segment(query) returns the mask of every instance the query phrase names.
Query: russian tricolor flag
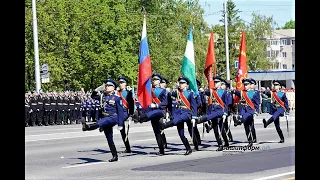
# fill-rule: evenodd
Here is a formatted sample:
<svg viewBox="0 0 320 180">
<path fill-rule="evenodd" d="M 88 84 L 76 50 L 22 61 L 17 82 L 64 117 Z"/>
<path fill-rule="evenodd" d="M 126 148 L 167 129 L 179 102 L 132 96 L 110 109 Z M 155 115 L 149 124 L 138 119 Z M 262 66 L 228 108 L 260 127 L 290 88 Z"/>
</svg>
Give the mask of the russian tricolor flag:
<svg viewBox="0 0 320 180">
<path fill-rule="evenodd" d="M 152 103 L 151 90 L 152 86 L 151 85 L 151 79 L 152 73 L 151 66 L 151 62 L 148 45 L 146 33 L 146 16 L 144 15 L 143 25 L 141 41 L 140 45 L 139 60 L 139 67 L 138 84 L 138 88 L 137 96 L 138 94 L 138 99 L 142 107 L 145 109 Z"/>
</svg>

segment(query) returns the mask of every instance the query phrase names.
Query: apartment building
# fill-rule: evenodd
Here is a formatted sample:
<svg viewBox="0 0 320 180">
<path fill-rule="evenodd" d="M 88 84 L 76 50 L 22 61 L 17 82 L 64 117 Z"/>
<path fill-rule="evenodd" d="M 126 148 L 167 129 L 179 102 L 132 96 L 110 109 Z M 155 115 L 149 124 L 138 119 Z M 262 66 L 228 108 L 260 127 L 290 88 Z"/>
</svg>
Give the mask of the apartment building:
<svg viewBox="0 0 320 180">
<path fill-rule="evenodd" d="M 267 53 L 267 57 L 271 59 L 272 65 L 269 69 L 273 71 L 284 70 L 294 70 L 295 68 L 295 29 L 282 29 L 280 30 L 275 30 L 273 31 L 271 36 L 270 37 L 266 37 L 267 43 L 268 41 Z"/>
</svg>

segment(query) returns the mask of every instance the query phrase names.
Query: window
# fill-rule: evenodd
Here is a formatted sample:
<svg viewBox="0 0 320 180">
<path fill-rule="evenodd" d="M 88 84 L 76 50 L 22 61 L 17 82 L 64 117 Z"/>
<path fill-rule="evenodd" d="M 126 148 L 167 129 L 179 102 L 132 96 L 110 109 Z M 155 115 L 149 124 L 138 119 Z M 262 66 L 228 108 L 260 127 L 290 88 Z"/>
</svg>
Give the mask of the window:
<svg viewBox="0 0 320 180">
<path fill-rule="evenodd" d="M 283 64 L 283 69 L 287 69 L 287 64 Z"/>
<path fill-rule="evenodd" d="M 275 51 L 273 50 L 271 50 L 271 56 L 274 57 L 275 55 Z"/>
<path fill-rule="evenodd" d="M 292 44 L 295 44 L 295 40 L 293 40 L 295 39 L 291 40 Z"/>
<path fill-rule="evenodd" d="M 287 57 L 286 52 L 282 52 L 282 57 Z"/>
<path fill-rule="evenodd" d="M 283 39 L 280 41 L 280 45 L 287 45 L 287 39 Z"/>
<path fill-rule="evenodd" d="M 276 52 L 275 56 L 278 57 L 279 53 L 279 50 L 276 50 Z"/>
<path fill-rule="evenodd" d="M 267 57 L 271 57 L 271 51 L 267 51 Z"/>
<path fill-rule="evenodd" d="M 294 69 L 295 65 L 293 63 L 292 65 L 292 69 Z"/>
</svg>

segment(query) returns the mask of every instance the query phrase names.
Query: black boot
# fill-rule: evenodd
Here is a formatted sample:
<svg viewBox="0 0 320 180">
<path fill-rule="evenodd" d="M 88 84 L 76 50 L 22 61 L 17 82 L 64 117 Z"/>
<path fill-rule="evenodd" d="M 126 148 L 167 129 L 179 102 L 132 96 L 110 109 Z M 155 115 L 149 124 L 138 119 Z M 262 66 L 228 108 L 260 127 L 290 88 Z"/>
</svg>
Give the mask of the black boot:
<svg viewBox="0 0 320 180">
<path fill-rule="evenodd" d="M 257 143 L 256 134 L 256 133 L 255 129 L 252 129 L 252 131 L 253 143 Z"/>
<path fill-rule="evenodd" d="M 195 132 L 195 136 L 197 140 L 197 144 L 199 145 L 203 144 L 201 142 L 200 134 L 199 131 L 197 127 L 195 127 L 195 131 L 193 132 Z"/>
<path fill-rule="evenodd" d="M 111 152 L 113 157 L 111 157 L 113 158 L 108 161 L 111 162 L 118 161 L 118 157 L 116 148 L 114 144 L 113 145 L 109 145 L 110 149 Z"/>
<path fill-rule="evenodd" d="M 222 151 L 223 150 L 223 146 L 221 145 L 219 145 L 218 149 L 215 151 Z"/>
<path fill-rule="evenodd" d="M 165 154 L 164 151 L 164 145 L 162 139 L 161 134 L 157 134 L 156 136 L 156 140 L 159 148 L 159 152 L 155 154 L 160 155 L 164 155 Z"/>
<path fill-rule="evenodd" d="M 141 114 L 138 118 L 138 122 L 142 123 L 147 121 L 147 114 L 145 113 L 143 114 Z"/>
<path fill-rule="evenodd" d="M 127 141 L 124 142 L 126 148 L 124 152 L 125 153 L 131 153 L 132 152 L 131 149 L 128 138 Z"/>
<path fill-rule="evenodd" d="M 284 137 L 281 129 L 279 129 L 278 131 L 277 129 L 278 136 L 279 134 L 280 139 L 279 143 L 284 143 Z"/>
<path fill-rule="evenodd" d="M 269 124 L 273 122 L 273 118 L 271 117 L 267 122 L 264 118 L 263 120 L 264 128 L 266 128 Z"/>
<path fill-rule="evenodd" d="M 163 143 L 165 149 L 167 149 L 167 142 L 166 137 L 164 133 L 162 133 L 161 136 Z"/>
<path fill-rule="evenodd" d="M 212 128 L 212 124 L 211 121 L 208 121 L 208 123 L 205 123 L 206 132 L 209 133 Z"/>
<path fill-rule="evenodd" d="M 82 123 L 82 130 L 85 131 L 95 130 L 95 129 L 99 128 L 99 124 L 95 123 L 94 124 L 90 124 Z"/>
<path fill-rule="evenodd" d="M 192 153 L 192 150 L 188 141 L 186 137 L 181 137 L 181 139 L 186 149 L 186 151 L 184 155 L 188 155 Z"/>
</svg>

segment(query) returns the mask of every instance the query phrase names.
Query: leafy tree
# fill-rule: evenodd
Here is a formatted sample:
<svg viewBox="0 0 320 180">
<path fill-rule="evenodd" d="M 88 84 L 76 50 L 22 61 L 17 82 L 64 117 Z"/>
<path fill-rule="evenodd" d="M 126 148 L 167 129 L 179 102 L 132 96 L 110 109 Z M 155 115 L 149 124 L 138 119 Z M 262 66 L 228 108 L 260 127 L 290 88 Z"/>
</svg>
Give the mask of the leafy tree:
<svg viewBox="0 0 320 180">
<path fill-rule="evenodd" d="M 291 21 L 286 22 L 283 28 L 281 29 L 295 29 L 295 21 L 293 20 L 289 20 Z"/>
</svg>

